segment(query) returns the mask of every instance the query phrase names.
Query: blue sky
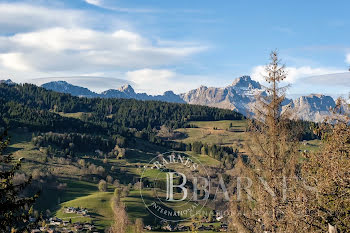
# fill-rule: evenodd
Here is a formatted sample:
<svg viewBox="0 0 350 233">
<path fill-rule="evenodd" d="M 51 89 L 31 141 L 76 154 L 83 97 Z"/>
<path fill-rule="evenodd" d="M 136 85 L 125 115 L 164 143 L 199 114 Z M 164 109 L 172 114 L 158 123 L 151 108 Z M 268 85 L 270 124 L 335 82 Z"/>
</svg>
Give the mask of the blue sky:
<svg viewBox="0 0 350 233">
<path fill-rule="evenodd" d="M 150 0 L 135 0 L 131 1 L 117 0 L 71 0 L 67 1 L 47 0 L 0 1 L 0 78 L 11 78 L 18 82 L 38 82 L 37 78 L 52 77 L 94 76 L 98 84 L 105 77 L 123 79 L 132 84 L 137 91 L 158 94 L 170 89 L 178 93 L 187 91 L 201 85 L 216 86 L 226 86 L 240 75 L 250 75 L 260 82 L 263 67 L 268 61 L 269 52 L 274 49 L 278 49 L 280 56 L 286 64 L 290 75 L 287 81 L 293 85 L 288 94 L 293 96 L 318 92 L 334 95 L 348 93 L 350 89 L 350 75 L 328 75 L 318 79 L 312 76 L 348 72 L 350 61 L 350 30 L 349 1 L 274 1 L 258 1 Z M 80 78 L 76 83 L 100 91 L 104 89 L 115 88 L 117 84 L 112 82 L 104 88 L 99 85 L 92 85 Z"/>
</svg>

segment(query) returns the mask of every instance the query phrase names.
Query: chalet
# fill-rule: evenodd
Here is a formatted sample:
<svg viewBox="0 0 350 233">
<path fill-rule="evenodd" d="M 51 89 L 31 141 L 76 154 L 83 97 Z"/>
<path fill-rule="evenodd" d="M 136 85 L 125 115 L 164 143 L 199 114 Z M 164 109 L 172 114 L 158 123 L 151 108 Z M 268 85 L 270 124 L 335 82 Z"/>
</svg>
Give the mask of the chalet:
<svg viewBox="0 0 350 233">
<path fill-rule="evenodd" d="M 54 218 L 50 218 L 49 221 L 51 222 L 48 224 L 53 226 L 54 225 L 59 226 L 62 222 L 62 220 L 56 217 L 52 217 Z"/>
<path fill-rule="evenodd" d="M 64 212 L 67 213 L 75 213 L 76 211 L 77 210 L 73 207 L 68 207 L 64 209 Z"/>
<path fill-rule="evenodd" d="M 69 226 L 67 225 L 71 222 L 67 221 L 63 221 L 63 226 Z"/>
<path fill-rule="evenodd" d="M 175 231 L 176 229 L 176 227 L 169 224 L 166 225 L 161 228 L 166 231 Z"/>
<path fill-rule="evenodd" d="M 178 226 L 178 230 L 183 232 L 187 231 L 185 232 L 190 231 L 190 227 L 189 226 L 179 225 Z"/>
</svg>

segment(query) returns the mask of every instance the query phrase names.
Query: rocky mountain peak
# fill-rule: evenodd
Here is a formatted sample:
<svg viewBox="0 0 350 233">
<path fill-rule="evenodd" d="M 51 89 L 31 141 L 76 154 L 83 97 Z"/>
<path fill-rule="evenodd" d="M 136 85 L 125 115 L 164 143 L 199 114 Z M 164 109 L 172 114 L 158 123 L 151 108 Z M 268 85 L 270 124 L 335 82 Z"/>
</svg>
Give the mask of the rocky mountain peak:
<svg viewBox="0 0 350 233">
<path fill-rule="evenodd" d="M 302 96 L 298 98 L 293 101 L 294 113 L 295 117 L 300 119 L 312 121 L 319 121 L 317 122 L 324 120 L 325 118 L 326 117 L 330 115 L 330 111 L 329 110 L 335 106 L 335 102 L 333 98 L 331 96 L 327 96 L 322 94 L 311 94 L 307 96 Z"/>
<path fill-rule="evenodd" d="M 198 88 L 196 89 L 198 90 L 207 90 L 209 88 L 206 86 L 202 85 Z"/>
<path fill-rule="evenodd" d="M 135 94 L 135 92 L 131 85 L 127 84 L 126 84 L 122 86 L 118 89 L 118 90 L 127 94 Z"/>
<path fill-rule="evenodd" d="M 10 79 L 6 79 L 8 80 L 0 80 L 0 84 L 3 83 L 9 85 L 14 85 L 15 83 Z"/>
<path fill-rule="evenodd" d="M 310 98 L 325 98 L 329 97 L 323 94 L 311 94 L 303 97 Z"/>
<path fill-rule="evenodd" d="M 165 91 L 163 95 L 166 96 L 172 96 L 177 95 L 172 91 Z"/>
<path fill-rule="evenodd" d="M 72 85 L 65 81 L 60 80 L 62 81 L 55 81 L 51 82 L 54 83 L 62 85 Z"/>
<path fill-rule="evenodd" d="M 60 80 L 58 81 L 54 81 L 46 83 L 40 86 L 46 89 L 55 91 L 57 92 L 68 93 L 72 95 L 78 96 L 95 97 L 97 94 L 93 92 L 86 88 L 78 86 L 73 85 L 65 81 Z"/>
<path fill-rule="evenodd" d="M 117 89 L 111 89 L 101 92 L 103 93 L 98 94 L 89 90 L 89 89 L 83 87 L 75 86 L 65 81 L 52 81 L 54 82 L 49 82 L 42 85 L 41 86 L 46 89 L 51 90 L 58 92 L 64 93 L 68 93 L 75 96 L 85 97 L 89 97 L 89 98 L 93 97 L 110 98 L 120 98 L 146 100 L 155 100 L 180 103 L 186 103 L 179 95 L 177 95 L 172 91 L 168 91 L 161 95 L 154 96 L 143 93 L 136 93 L 131 85 L 127 84 Z"/>
<path fill-rule="evenodd" d="M 185 93 L 178 95 L 171 91 L 167 91 L 162 95 L 149 95 L 145 93 L 136 93 L 132 87 L 128 84 L 123 86 L 118 89 L 110 89 L 99 94 L 90 91 L 86 88 L 75 86 L 63 81 L 59 81 L 48 83 L 42 85 L 44 88 L 60 92 L 69 93 L 73 95 L 91 97 L 114 98 L 130 98 L 142 100 L 155 100 L 171 102 L 203 105 L 234 110 L 244 114 L 252 114 L 252 110 L 255 102 L 257 94 L 266 94 L 259 82 L 252 80 L 250 76 L 242 76 L 235 79 L 231 85 L 224 87 L 213 87 L 201 86 L 196 89 L 191 90 Z M 335 102 L 332 97 L 320 94 L 311 94 L 307 96 L 303 96 L 293 100 L 287 99 L 281 104 L 284 105 L 290 104 L 293 114 L 293 118 L 302 119 L 312 121 L 322 121 L 329 113 L 330 107 L 335 107 Z"/>
<path fill-rule="evenodd" d="M 334 107 L 335 106 L 335 102 L 333 98 L 332 97 L 321 94 L 311 94 L 307 96 L 303 96 L 298 99 L 297 99 L 294 101 L 300 105 L 309 105 L 313 110 L 324 111 L 328 111 L 330 107 Z"/>
<path fill-rule="evenodd" d="M 246 76 L 243 76 L 236 78 L 232 84 L 231 83 L 231 87 L 243 88 L 256 89 L 261 89 L 261 87 L 260 83 L 256 82 L 257 81 L 252 80 L 250 76 L 244 75 Z"/>
</svg>

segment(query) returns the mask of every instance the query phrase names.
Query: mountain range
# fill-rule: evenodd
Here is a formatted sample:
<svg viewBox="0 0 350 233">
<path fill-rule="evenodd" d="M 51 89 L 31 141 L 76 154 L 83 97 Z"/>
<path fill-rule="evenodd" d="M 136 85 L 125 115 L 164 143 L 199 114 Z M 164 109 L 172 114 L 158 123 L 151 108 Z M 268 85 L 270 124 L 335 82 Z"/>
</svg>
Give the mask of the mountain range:
<svg viewBox="0 0 350 233">
<path fill-rule="evenodd" d="M 245 115 L 253 115 L 253 108 L 256 101 L 256 95 L 259 94 L 266 95 L 263 86 L 258 82 L 252 80 L 250 76 L 243 76 L 234 80 L 232 84 L 222 88 L 202 86 L 194 90 L 179 95 L 186 103 L 204 105 L 235 110 Z M 283 106 L 283 110 L 285 110 L 287 105 L 290 107 L 291 118 L 317 122 L 320 122 L 330 115 L 330 109 L 336 105 L 333 97 L 320 94 L 311 94 L 307 96 L 302 96 L 293 100 L 286 98 L 282 104 Z"/>
<path fill-rule="evenodd" d="M 86 88 L 73 85 L 65 81 L 53 81 L 40 85 L 46 89 L 69 94 L 76 96 L 94 98 L 92 97 L 109 98 L 129 98 L 141 100 L 153 100 L 180 103 L 184 103 L 202 105 L 227 109 L 234 110 L 246 115 L 252 114 L 252 110 L 255 102 L 257 94 L 266 94 L 263 87 L 259 82 L 252 80 L 250 76 L 242 76 L 235 79 L 233 83 L 225 87 L 212 87 L 200 86 L 199 88 L 180 94 L 176 94 L 170 90 L 161 95 L 149 95 L 145 93 L 136 93 L 132 86 L 127 84 L 117 89 L 110 89 L 98 94 Z M 332 97 L 320 94 L 309 94 L 311 95 L 301 97 L 294 99 L 286 99 L 283 103 L 284 106 L 288 105 L 291 109 L 291 117 L 311 121 L 319 122 L 329 115 L 329 109 L 335 106 L 335 102 Z M 2 80 L 1 82 L 12 83 L 12 80 Z"/>
<path fill-rule="evenodd" d="M 10 79 L 6 79 L 8 80 L 0 80 L 0 84 L 4 83 L 5 84 L 10 85 L 14 85 L 15 83 Z"/>
<path fill-rule="evenodd" d="M 174 94 L 174 92 L 170 91 L 165 92 L 163 95 L 149 95 L 145 93 L 136 93 L 132 86 L 128 84 L 124 85 L 119 88 L 115 89 L 111 89 L 104 91 L 99 94 L 89 90 L 89 89 L 82 87 L 73 85 L 65 81 L 53 81 L 41 85 L 44 89 L 52 90 L 57 92 L 68 93 L 75 96 L 93 98 L 91 97 L 112 98 L 120 98 L 144 100 L 155 100 L 168 102 L 183 103 L 187 103 L 178 95 Z"/>
</svg>

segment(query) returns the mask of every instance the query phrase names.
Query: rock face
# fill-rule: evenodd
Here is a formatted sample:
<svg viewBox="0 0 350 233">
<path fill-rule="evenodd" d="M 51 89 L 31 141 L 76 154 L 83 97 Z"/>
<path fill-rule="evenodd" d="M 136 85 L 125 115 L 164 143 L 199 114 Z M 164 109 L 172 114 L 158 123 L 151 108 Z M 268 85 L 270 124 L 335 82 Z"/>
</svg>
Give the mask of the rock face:
<svg viewBox="0 0 350 233">
<path fill-rule="evenodd" d="M 238 78 L 229 86 L 222 88 L 208 87 L 202 86 L 196 89 L 180 95 L 183 100 L 190 104 L 208 105 L 214 107 L 230 109 L 235 110 L 245 115 L 252 114 L 253 108 L 256 101 L 256 95 L 259 94 L 266 95 L 262 86 L 257 82 L 253 80 L 248 76 L 243 76 Z M 308 96 L 303 96 L 294 100 L 286 99 L 282 104 L 285 106 L 289 104 L 291 108 L 291 117 L 297 119 L 303 119 L 303 120 L 319 122 L 323 120 L 330 115 L 329 109 L 335 106 L 335 102 L 332 97 L 319 94 L 312 94 Z"/>
<path fill-rule="evenodd" d="M 154 100 L 164 101 L 169 102 L 182 103 L 186 103 L 180 96 L 176 94 L 172 91 L 165 91 L 163 95 L 159 95 L 153 96 Z"/>
<path fill-rule="evenodd" d="M 171 91 L 167 91 L 162 95 L 155 95 L 157 96 L 148 95 L 145 93 L 136 93 L 132 87 L 128 84 L 121 87 L 117 89 L 110 89 L 103 92 L 99 94 L 91 91 L 88 89 L 83 87 L 77 86 L 70 84 L 65 81 L 54 81 L 52 82 L 46 83 L 40 86 L 46 89 L 51 90 L 58 92 L 64 93 L 68 93 L 74 96 L 84 97 L 88 97 L 90 98 L 94 97 L 109 98 L 124 98 L 128 99 L 149 100 L 154 100 L 170 102 L 181 103 L 187 103 Z"/>
<path fill-rule="evenodd" d="M 259 94 L 266 95 L 266 94 L 261 84 L 253 80 L 248 76 L 243 76 L 234 80 L 232 84 L 222 88 L 202 86 L 189 92 L 178 95 L 169 90 L 162 95 L 151 96 L 145 93 L 136 93 L 130 85 L 125 85 L 118 89 L 110 89 L 99 94 L 93 92 L 86 88 L 72 85 L 64 81 L 51 82 L 42 85 L 42 87 L 59 92 L 68 93 L 77 96 L 111 98 L 123 98 L 143 100 L 152 100 L 181 103 L 195 104 L 234 110 L 246 115 L 251 115 L 253 107 L 256 101 L 256 95 Z M 286 99 L 282 105 L 290 104 L 292 116 L 294 118 L 319 122 L 329 115 L 329 108 L 335 106 L 335 102 L 332 97 L 318 94 L 314 94 L 307 96 L 303 96 L 294 100 Z"/>
<path fill-rule="evenodd" d="M 137 95 L 134 90 L 130 85 L 125 85 L 118 89 L 110 89 L 105 91 L 100 94 L 100 97 L 107 98 L 137 98 Z"/>
<path fill-rule="evenodd" d="M 107 98 L 129 98 L 141 100 L 153 100 L 169 102 L 180 103 L 185 103 L 185 101 L 181 99 L 178 95 L 174 94 L 172 91 L 168 91 L 161 95 L 152 96 L 145 93 L 136 93 L 133 88 L 129 85 L 128 84 L 123 86 L 118 89 L 112 89 L 105 91 L 100 94 L 100 97 Z"/>
<path fill-rule="evenodd" d="M 236 79 L 232 84 L 228 86 L 223 88 L 209 87 L 202 86 L 197 89 L 189 91 L 188 93 L 182 94 L 180 95 L 182 99 L 188 103 L 193 104 L 206 105 L 214 107 L 224 108 L 234 110 L 246 115 L 251 112 L 251 106 L 255 101 L 255 96 L 260 93 L 265 94 L 260 84 L 252 79 L 248 76 L 243 76 Z"/>
<path fill-rule="evenodd" d="M 88 97 L 96 97 L 99 95 L 98 94 L 93 92 L 88 89 L 83 87 L 77 86 L 70 84 L 65 81 L 54 81 L 52 82 L 46 83 L 40 86 L 46 89 L 58 92 L 64 93 L 68 93 L 75 96 Z"/>
<path fill-rule="evenodd" d="M 307 96 L 303 96 L 294 100 L 291 106 L 292 106 L 293 111 L 293 117 L 296 118 L 311 121 L 319 122 L 325 119 L 328 115 L 329 117 L 330 113 L 329 109 L 335 107 L 335 102 L 332 97 L 319 94 L 312 94 Z"/>
<path fill-rule="evenodd" d="M 0 84 L 14 85 L 16 84 L 10 79 L 6 79 L 8 80 L 0 80 Z"/>
</svg>

